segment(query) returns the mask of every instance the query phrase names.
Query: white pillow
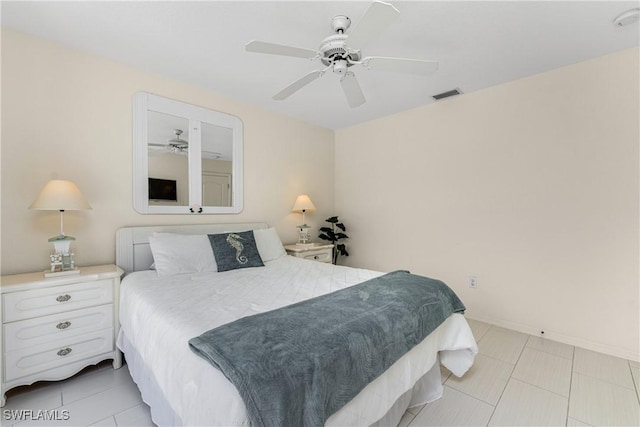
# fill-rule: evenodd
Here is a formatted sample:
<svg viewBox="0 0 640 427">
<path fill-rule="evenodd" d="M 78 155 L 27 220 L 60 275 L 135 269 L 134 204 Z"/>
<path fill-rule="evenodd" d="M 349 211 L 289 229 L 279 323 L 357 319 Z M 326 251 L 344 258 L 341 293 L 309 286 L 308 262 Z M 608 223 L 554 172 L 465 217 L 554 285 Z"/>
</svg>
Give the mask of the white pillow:
<svg viewBox="0 0 640 427">
<path fill-rule="evenodd" d="M 217 266 L 211 245 L 207 235 L 187 235 L 168 233 L 154 233 L 149 239 L 151 250 L 154 260 L 156 270 L 159 276 L 168 276 L 178 274 L 202 272 L 217 272 Z"/>
<path fill-rule="evenodd" d="M 253 230 L 257 248 L 261 258 L 264 262 L 271 261 L 287 254 L 278 235 L 275 228 L 269 228 L 267 229 L 259 229 Z"/>
</svg>

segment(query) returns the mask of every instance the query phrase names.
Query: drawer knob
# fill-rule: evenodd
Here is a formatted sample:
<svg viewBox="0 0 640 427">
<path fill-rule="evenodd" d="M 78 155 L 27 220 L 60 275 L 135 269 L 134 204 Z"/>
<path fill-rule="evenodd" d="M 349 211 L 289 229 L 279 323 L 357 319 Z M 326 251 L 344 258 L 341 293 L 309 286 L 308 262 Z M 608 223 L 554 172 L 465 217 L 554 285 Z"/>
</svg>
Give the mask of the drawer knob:
<svg viewBox="0 0 640 427">
<path fill-rule="evenodd" d="M 68 294 L 63 295 L 59 296 L 55 299 L 59 302 L 65 302 L 71 299 L 71 296 Z"/>
<path fill-rule="evenodd" d="M 314 257 L 315 260 L 318 260 L 319 258 L 318 254 L 317 256 L 316 254 Z"/>
<path fill-rule="evenodd" d="M 68 328 L 71 324 L 71 322 L 67 321 L 59 323 L 56 326 L 57 328 L 62 330 Z"/>
<path fill-rule="evenodd" d="M 72 349 L 70 348 L 66 348 L 58 351 L 57 354 L 59 356 L 65 356 L 71 353 Z"/>
</svg>

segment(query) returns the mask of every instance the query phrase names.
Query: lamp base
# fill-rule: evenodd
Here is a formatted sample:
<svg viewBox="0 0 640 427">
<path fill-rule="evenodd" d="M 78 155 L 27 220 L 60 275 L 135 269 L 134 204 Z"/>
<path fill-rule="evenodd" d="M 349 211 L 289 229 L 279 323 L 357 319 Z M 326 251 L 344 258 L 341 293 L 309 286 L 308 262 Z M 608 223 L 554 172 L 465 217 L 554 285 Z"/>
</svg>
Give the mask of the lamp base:
<svg viewBox="0 0 640 427">
<path fill-rule="evenodd" d="M 309 232 L 310 227 L 306 224 L 302 224 L 297 227 L 298 229 L 299 235 L 298 240 L 296 244 L 299 245 L 307 245 L 312 246 L 311 239 Z"/>
<path fill-rule="evenodd" d="M 58 271 L 54 271 L 46 270 L 44 272 L 44 277 L 48 278 L 50 277 L 54 277 L 72 275 L 79 274 L 80 272 L 79 268 L 74 268 L 74 269 Z"/>
</svg>

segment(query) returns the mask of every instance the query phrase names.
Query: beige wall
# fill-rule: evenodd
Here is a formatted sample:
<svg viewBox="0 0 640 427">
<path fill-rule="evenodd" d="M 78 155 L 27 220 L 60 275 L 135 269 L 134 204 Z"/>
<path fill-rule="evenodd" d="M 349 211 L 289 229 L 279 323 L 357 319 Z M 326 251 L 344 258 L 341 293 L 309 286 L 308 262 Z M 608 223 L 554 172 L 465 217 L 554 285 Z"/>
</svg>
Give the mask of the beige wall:
<svg viewBox="0 0 640 427">
<path fill-rule="evenodd" d="M 115 231 L 122 226 L 185 223 L 264 221 L 276 227 L 285 243 L 295 241 L 300 215 L 289 212 L 297 195 L 308 192 L 319 211 L 307 216 L 309 224 L 318 227 L 333 210 L 334 131 L 313 126 L 185 84 L 170 80 L 10 30 L 2 29 L 2 212 L 2 275 L 43 269 L 47 266 L 49 247 L 47 239 L 59 231 L 58 213 L 27 210 L 45 183 L 52 178 L 74 180 L 94 209 L 87 211 L 65 213 L 65 232 L 77 238 L 74 245 L 79 266 L 115 262 Z M 239 116 L 244 123 L 244 212 L 237 215 L 140 215 L 133 209 L 132 189 L 132 95 L 140 90 Z"/>
<path fill-rule="evenodd" d="M 386 271 L 404 269 L 442 279 L 455 289 L 468 307 L 468 316 L 535 334 L 543 331 L 550 338 L 633 359 L 640 358 L 639 243 L 639 50 L 633 49 L 455 98 L 336 132 L 336 210 L 349 228 L 350 264 Z M 478 277 L 478 289 L 470 289 L 467 283 L 470 274 Z"/>
</svg>

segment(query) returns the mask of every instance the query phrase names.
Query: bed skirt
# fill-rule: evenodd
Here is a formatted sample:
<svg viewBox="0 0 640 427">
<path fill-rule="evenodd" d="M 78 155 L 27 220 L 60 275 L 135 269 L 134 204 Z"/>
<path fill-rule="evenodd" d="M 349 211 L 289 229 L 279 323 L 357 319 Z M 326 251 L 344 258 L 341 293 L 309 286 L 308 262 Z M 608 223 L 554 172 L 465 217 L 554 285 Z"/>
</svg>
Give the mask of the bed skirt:
<svg viewBox="0 0 640 427">
<path fill-rule="evenodd" d="M 462 314 L 452 314 L 435 330 L 420 343 L 394 364 L 384 373 L 367 386 L 351 401 L 327 420 L 326 426 L 361 425 L 365 424 L 382 426 L 397 425 L 407 408 L 418 406 L 436 400 L 442 396 L 442 388 L 440 370 L 440 362 L 458 377 L 470 368 L 478 348 L 468 325 Z M 176 413 L 167 397 L 155 380 L 154 374 L 121 330 L 118 340 L 118 347 L 124 352 L 129 370 L 134 381 L 140 389 L 143 401 L 151 407 L 152 420 L 159 426 L 202 425 L 229 425 L 229 419 L 217 418 L 215 412 L 215 406 L 201 400 L 193 405 L 194 410 L 181 414 Z M 185 400 L 204 399 L 202 395 L 197 393 L 197 385 L 189 384 L 180 392 L 185 395 Z M 245 416 L 242 421 L 234 421 L 232 425 L 250 425 L 248 420 Z M 239 406 L 243 404 L 238 394 Z"/>
</svg>

